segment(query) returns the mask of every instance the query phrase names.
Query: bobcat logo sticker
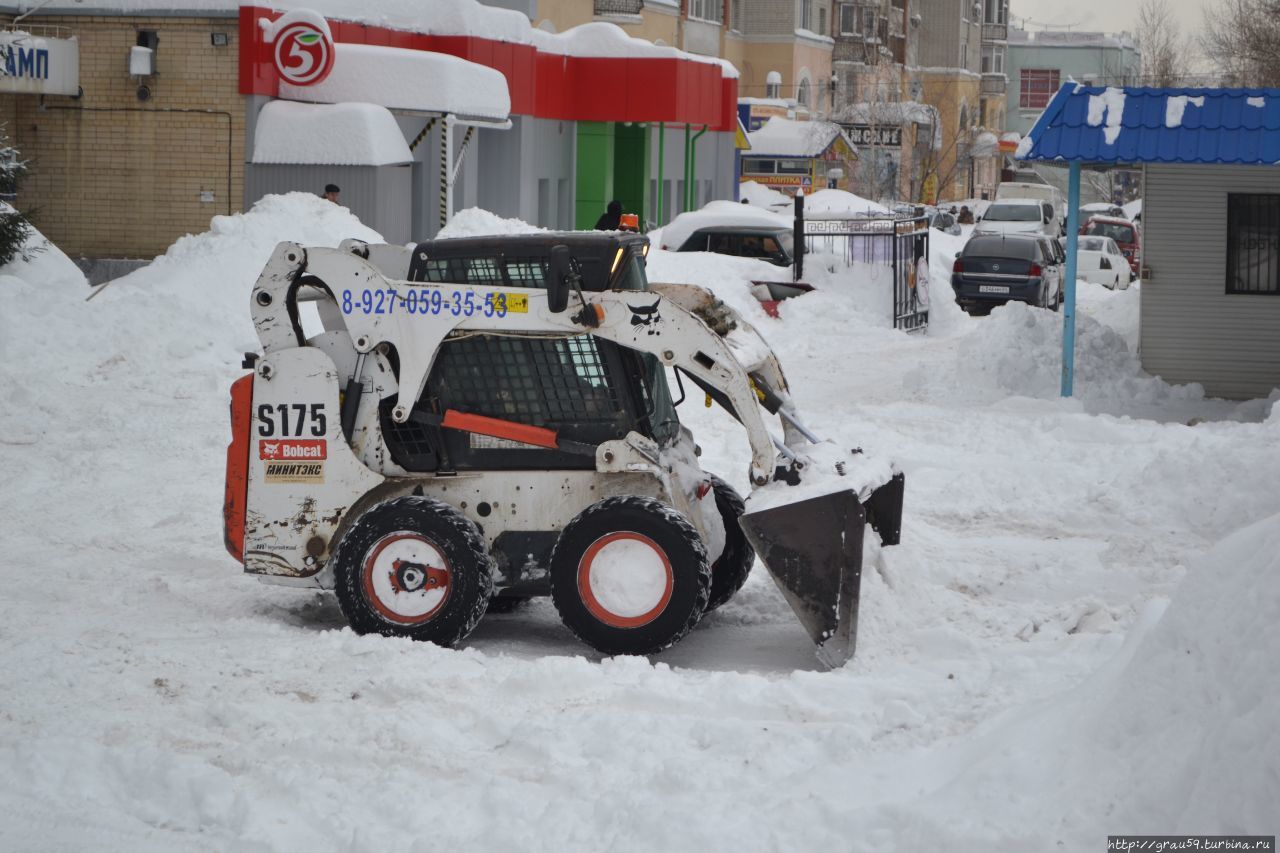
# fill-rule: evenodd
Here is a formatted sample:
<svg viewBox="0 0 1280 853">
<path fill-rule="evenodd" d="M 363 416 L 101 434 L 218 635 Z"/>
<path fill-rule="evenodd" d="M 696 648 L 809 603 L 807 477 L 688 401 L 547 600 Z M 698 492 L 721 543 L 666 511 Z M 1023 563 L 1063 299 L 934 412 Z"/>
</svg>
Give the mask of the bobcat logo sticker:
<svg viewBox="0 0 1280 853">
<path fill-rule="evenodd" d="M 632 314 L 630 323 L 634 327 L 643 327 L 649 336 L 659 334 L 658 326 L 661 322 L 662 318 L 658 310 L 662 300 L 660 298 L 650 306 L 627 306 Z M 638 333 L 641 329 L 637 328 L 634 330 Z"/>
</svg>

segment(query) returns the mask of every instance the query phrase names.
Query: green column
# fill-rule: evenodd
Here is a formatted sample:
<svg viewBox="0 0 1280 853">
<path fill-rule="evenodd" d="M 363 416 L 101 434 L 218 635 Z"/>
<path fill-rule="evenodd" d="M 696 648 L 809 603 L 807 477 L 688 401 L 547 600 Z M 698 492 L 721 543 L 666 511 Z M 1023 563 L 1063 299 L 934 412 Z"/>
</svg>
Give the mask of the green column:
<svg viewBox="0 0 1280 853">
<path fill-rule="evenodd" d="M 615 198 L 615 124 L 606 122 L 577 122 L 577 152 L 576 175 L 575 227 L 582 230 L 591 229 L 605 209 L 609 201 Z"/>
</svg>

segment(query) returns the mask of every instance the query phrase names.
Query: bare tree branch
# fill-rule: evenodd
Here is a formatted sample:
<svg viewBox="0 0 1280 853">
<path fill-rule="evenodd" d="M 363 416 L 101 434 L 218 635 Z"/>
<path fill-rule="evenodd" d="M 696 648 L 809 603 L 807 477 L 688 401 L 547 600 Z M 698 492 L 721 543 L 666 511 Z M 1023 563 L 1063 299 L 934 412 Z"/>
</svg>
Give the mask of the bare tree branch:
<svg viewBox="0 0 1280 853">
<path fill-rule="evenodd" d="M 1203 32 L 1200 42 L 1205 53 L 1234 84 L 1243 86 L 1264 87 L 1280 86 L 1280 0 L 1220 0 L 1216 6 L 1205 11 Z"/>
</svg>

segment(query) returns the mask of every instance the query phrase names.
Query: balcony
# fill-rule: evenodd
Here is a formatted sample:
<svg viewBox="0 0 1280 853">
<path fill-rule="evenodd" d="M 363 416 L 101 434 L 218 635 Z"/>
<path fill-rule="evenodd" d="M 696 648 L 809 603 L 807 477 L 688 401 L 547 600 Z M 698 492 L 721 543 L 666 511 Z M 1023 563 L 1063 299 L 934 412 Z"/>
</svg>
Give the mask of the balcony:
<svg viewBox="0 0 1280 853">
<path fill-rule="evenodd" d="M 982 27 L 982 43 L 1000 43 L 1007 42 L 1008 36 L 1008 29 L 1007 24 L 1001 23 L 984 23 Z M 599 5 L 600 0 L 597 0 L 597 5 Z"/>
<path fill-rule="evenodd" d="M 982 97 L 996 97 L 1005 95 L 1007 90 L 1007 78 L 1005 74 L 1001 73 L 983 73 L 981 80 L 981 84 L 980 93 Z"/>
<path fill-rule="evenodd" d="M 594 15 L 599 16 L 622 15 L 639 15 L 643 7 L 643 0 L 594 0 Z"/>
</svg>

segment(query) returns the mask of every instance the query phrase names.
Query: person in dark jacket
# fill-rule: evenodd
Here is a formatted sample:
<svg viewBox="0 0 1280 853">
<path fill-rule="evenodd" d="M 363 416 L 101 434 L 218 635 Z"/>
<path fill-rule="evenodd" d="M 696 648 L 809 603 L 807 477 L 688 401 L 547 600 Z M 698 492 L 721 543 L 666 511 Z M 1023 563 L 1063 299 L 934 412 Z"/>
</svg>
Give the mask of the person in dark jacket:
<svg viewBox="0 0 1280 853">
<path fill-rule="evenodd" d="M 595 230 L 612 231 L 619 230 L 622 212 L 622 205 L 620 201 L 614 200 L 607 205 L 607 210 L 598 220 L 595 226 Z"/>
</svg>

